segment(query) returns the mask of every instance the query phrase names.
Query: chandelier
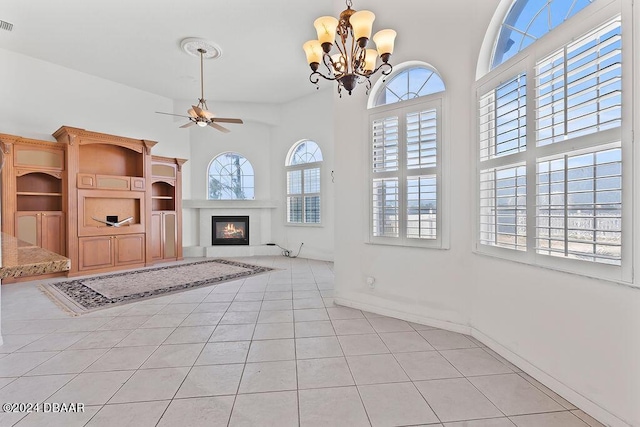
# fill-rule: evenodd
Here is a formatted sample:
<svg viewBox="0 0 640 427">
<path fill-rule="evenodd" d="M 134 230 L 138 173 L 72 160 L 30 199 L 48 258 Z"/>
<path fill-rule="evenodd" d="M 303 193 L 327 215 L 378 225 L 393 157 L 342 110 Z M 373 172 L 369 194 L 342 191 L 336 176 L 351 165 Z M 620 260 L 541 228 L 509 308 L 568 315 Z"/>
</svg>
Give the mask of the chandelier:
<svg viewBox="0 0 640 427">
<path fill-rule="evenodd" d="M 366 48 L 371 37 L 373 22 L 376 16 L 369 10 L 356 11 L 351 9 L 352 1 L 346 0 L 347 9 L 341 13 L 339 19 L 331 16 L 324 16 L 313 21 L 319 39 L 306 42 L 303 46 L 311 72 L 309 80 L 317 86 L 320 78 L 337 81 L 339 96 L 343 88 L 351 95 L 356 83 L 364 83 L 368 94 L 371 87 L 370 77 L 380 70 L 382 75 L 389 75 L 392 70 L 392 65 L 388 62 L 393 51 L 396 32 L 390 29 L 385 29 L 378 32 L 372 37 L 377 49 Z M 324 64 L 326 71 L 320 69 L 320 62 Z M 376 67 L 378 55 L 382 63 Z M 338 52 L 331 53 L 334 46 Z"/>
</svg>

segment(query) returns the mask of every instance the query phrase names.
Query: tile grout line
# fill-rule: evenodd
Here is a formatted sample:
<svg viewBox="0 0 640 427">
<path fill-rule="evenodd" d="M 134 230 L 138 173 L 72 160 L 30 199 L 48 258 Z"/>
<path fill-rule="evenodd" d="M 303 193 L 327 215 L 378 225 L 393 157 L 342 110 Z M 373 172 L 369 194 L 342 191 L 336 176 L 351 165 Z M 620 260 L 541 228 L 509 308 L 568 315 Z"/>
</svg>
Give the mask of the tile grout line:
<svg viewBox="0 0 640 427">
<path fill-rule="evenodd" d="M 218 321 L 206 342 L 204 344 L 198 355 L 194 360 L 193 363 L 189 369 L 187 373 L 174 393 L 172 398 L 169 400 L 169 404 L 166 406 L 158 420 L 155 425 L 158 426 L 162 419 L 166 413 L 166 412 L 171 405 L 179 391 L 193 369 L 194 368 L 198 358 L 202 355 L 202 353 L 206 347 L 208 341 L 211 337 L 217 328 L 220 323 Z M 229 306 L 221 318 L 226 314 L 231 306 L 231 304 L 229 304 Z M 244 278 L 240 287 L 241 288 L 246 279 L 246 278 Z M 173 333 L 181 326 L 177 326 L 172 333 Z M 213 288 L 211 291 L 202 301 L 209 295 L 213 292 Z M 171 334 L 162 342 L 164 343 L 171 335 Z M 180 324 L 180 325 L 184 322 L 185 318 Z M 153 355 L 156 352 L 154 351 L 155 352 L 151 354 Z M 201 301 L 198 305 L 202 303 Z M 234 295 L 237 295 L 237 291 L 236 294 Z"/>
</svg>

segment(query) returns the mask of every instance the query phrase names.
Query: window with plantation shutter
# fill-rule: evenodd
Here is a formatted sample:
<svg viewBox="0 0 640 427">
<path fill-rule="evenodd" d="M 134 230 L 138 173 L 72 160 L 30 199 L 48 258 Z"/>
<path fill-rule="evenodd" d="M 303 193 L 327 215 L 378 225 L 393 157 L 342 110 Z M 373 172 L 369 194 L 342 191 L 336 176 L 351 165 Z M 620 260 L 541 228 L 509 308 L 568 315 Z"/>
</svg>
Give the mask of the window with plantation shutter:
<svg viewBox="0 0 640 427">
<path fill-rule="evenodd" d="M 631 282 L 630 243 L 631 193 L 631 121 L 625 121 L 625 93 L 631 86 L 625 79 L 625 46 L 632 41 L 623 33 L 620 6 L 612 2 L 595 11 L 589 22 L 601 22 L 596 26 L 569 19 L 564 25 L 563 39 L 548 37 L 515 56 L 520 60 L 497 67 L 479 81 L 478 90 L 477 220 L 476 225 L 477 251 L 492 255 L 596 277 Z"/>
<path fill-rule="evenodd" d="M 374 172 L 398 171 L 399 163 L 398 155 L 399 151 L 399 137 L 398 132 L 399 130 L 398 117 L 388 117 L 378 120 L 374 120 L 372 132 L 373 144 L 373 168 Z"/>
<path fill-rule="evenodd" d="M 520 250 L 526 250 L 526 169 L 523 164 L 510 167 L 496 168 L 480 171 L 480 220 L 479 239 L 482 244 Z"/>
<path fill-rule="evenodd" d="M 536 138 L 538 146 L 550 144 L 620 126 L 621 122 L 622 87 L 621 82 L 621 24 L 619 17 L 575 42 L 570 44 L 538 62 L 536 69 L 537 108 L 536 113 Z"/>
<path fill-rule="evenodd" d="M 566 155 L 552 159 L 539 161 L 537 165 L 536 248 L 538 253 L 617 265 L 621 263 L 621 218 L 622 208 L 621 183 L 622 179 L 621 162 L 621 150 L 616 148 L 574 155 Z"/>
<path fill-rule="evenodd" d="M 444 94 L 444 85 L 436 71 L 424 66 L 399 70 L 400 78 L 392 78 L 393 88 L 382 86 L 372 95 L 379 103 L 371 112 L 371 213 L 370 242 L 415 246 L 442 247 L 441 189 L 442 127 L 442 102 Z M 393 102 L 389 101 L 388 94 L 382 97 L 375 95 L 393 89 Z M 387 99 L 386 105 L 380 105 L 380 99 Z"/>
<path fill-rule="evenodd" d="M 483 95 L 479 101 L 480 151 L 480 159 L 484 160 L 520 152 L 526 151 L 526 75 L 523 73 Z"/>
<path fill-rule="evenodd" d="M 322 152 L 316 142 L 309 140 L 302 140 L 295 144 L 290 150 L 285 163 L 286 169 L 286 187 L 287 191 L 286 212 L 286 223 L 291 224 L 321 224 L 321 172 Z"/>
</svg>

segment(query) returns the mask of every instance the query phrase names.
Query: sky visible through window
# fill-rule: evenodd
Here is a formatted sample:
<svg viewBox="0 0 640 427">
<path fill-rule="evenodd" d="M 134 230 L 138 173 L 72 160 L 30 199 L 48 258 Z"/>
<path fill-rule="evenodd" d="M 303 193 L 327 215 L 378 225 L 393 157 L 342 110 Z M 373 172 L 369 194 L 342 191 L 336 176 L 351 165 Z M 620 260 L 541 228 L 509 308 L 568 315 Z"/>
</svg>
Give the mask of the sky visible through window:
<svg viewBox="0 0 640 427">
<path fill-rule="evenodd" d="M 435 71 L 425 67 L 413 67 L 403 71 L 392 77 L 386 85 L 378 93 L 375 102 L 375 106 L 387 105 L 428 95 L 444 91 L 445 87 L 444 83 L 441 78 Z"/>
<path fill-rule="evenodd" d="M 516 0 L 511 7 L 502 25 L 495 48 L 492 61 L 492 68 L 494 68 L 507 60 L 562 23 L 590 4 L 594 0 Z"/>
</svg>

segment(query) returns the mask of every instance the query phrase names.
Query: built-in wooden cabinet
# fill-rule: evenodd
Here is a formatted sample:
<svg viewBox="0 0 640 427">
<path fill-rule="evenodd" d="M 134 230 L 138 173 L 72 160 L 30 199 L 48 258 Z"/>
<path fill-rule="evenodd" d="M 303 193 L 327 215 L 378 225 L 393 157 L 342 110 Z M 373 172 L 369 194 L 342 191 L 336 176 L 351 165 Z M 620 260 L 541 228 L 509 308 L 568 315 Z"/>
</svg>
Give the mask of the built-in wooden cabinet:
<svg viewBox="0 0 640 427">
<path fill-rule="evenodd" d="M 181 214 L 181 168 L 185 161 L 180 159 L 152 156 L 151 175 L 151 224 L 149 250 L 152 261 L 166 261 L 182 259 L 181 230 L 180 225 L 182 221 Z"/>
<path fill-rule="evenodd" d="M 157 142 L 116 136 L 63 126 L 53 134 L 57 142 L 32 140 L 10 135 L 0 134 L 0 146 L 6 159 L 2 174 L 2 230 L 24 241 L 64 255 L 71 259 L 70 276 L 149 265 L 157 262 L 182 259 L 181 206 L 181 166 L 187 160 L 153 156 L 150 151 Z M 130 218 L 127 222 L 117 226 L 109 225 Z"/>
<path fill-rule="evenodd" d="M 109 271 L 115 268 L 129 268 L 140 265 L 144 265 L 145 257 L 145 234 L 121 234 L 119 235 L 88 237 L 83 237 L 78 239 L 79 249 L 79 271 L 84 272 L 94 270 Z"/>
<path fill-rule="evenodd" d="M 66 229 L 64 213 L 59 211 L 46 211 L 42 212 L 30 211 L 20 211 L 16 212 L 15 227 L 15 237 L 28 243 L 59 254 L 65 254 Z"/>
<path fill-rule="evenodd" d="M 177 223 L 175 211 L 156 211 L 151 214 L 151 252 L 153 261 L 168 260 L 175 260 L 177 257 Z"/>
<path fill-rule="evenodd" d="M 66 147 L 52 142 L 35 140 L 0 133 L 0 148 L 4 152 L 5 162 L 1 173 L 2 185 L 2 230 L 28 243 L 39 246 L 62 255 L 66 255 L 66 229 L 65 225 L 66 199 L 64 190 L 65 184 L 65 159 Z"/>
</svg>

